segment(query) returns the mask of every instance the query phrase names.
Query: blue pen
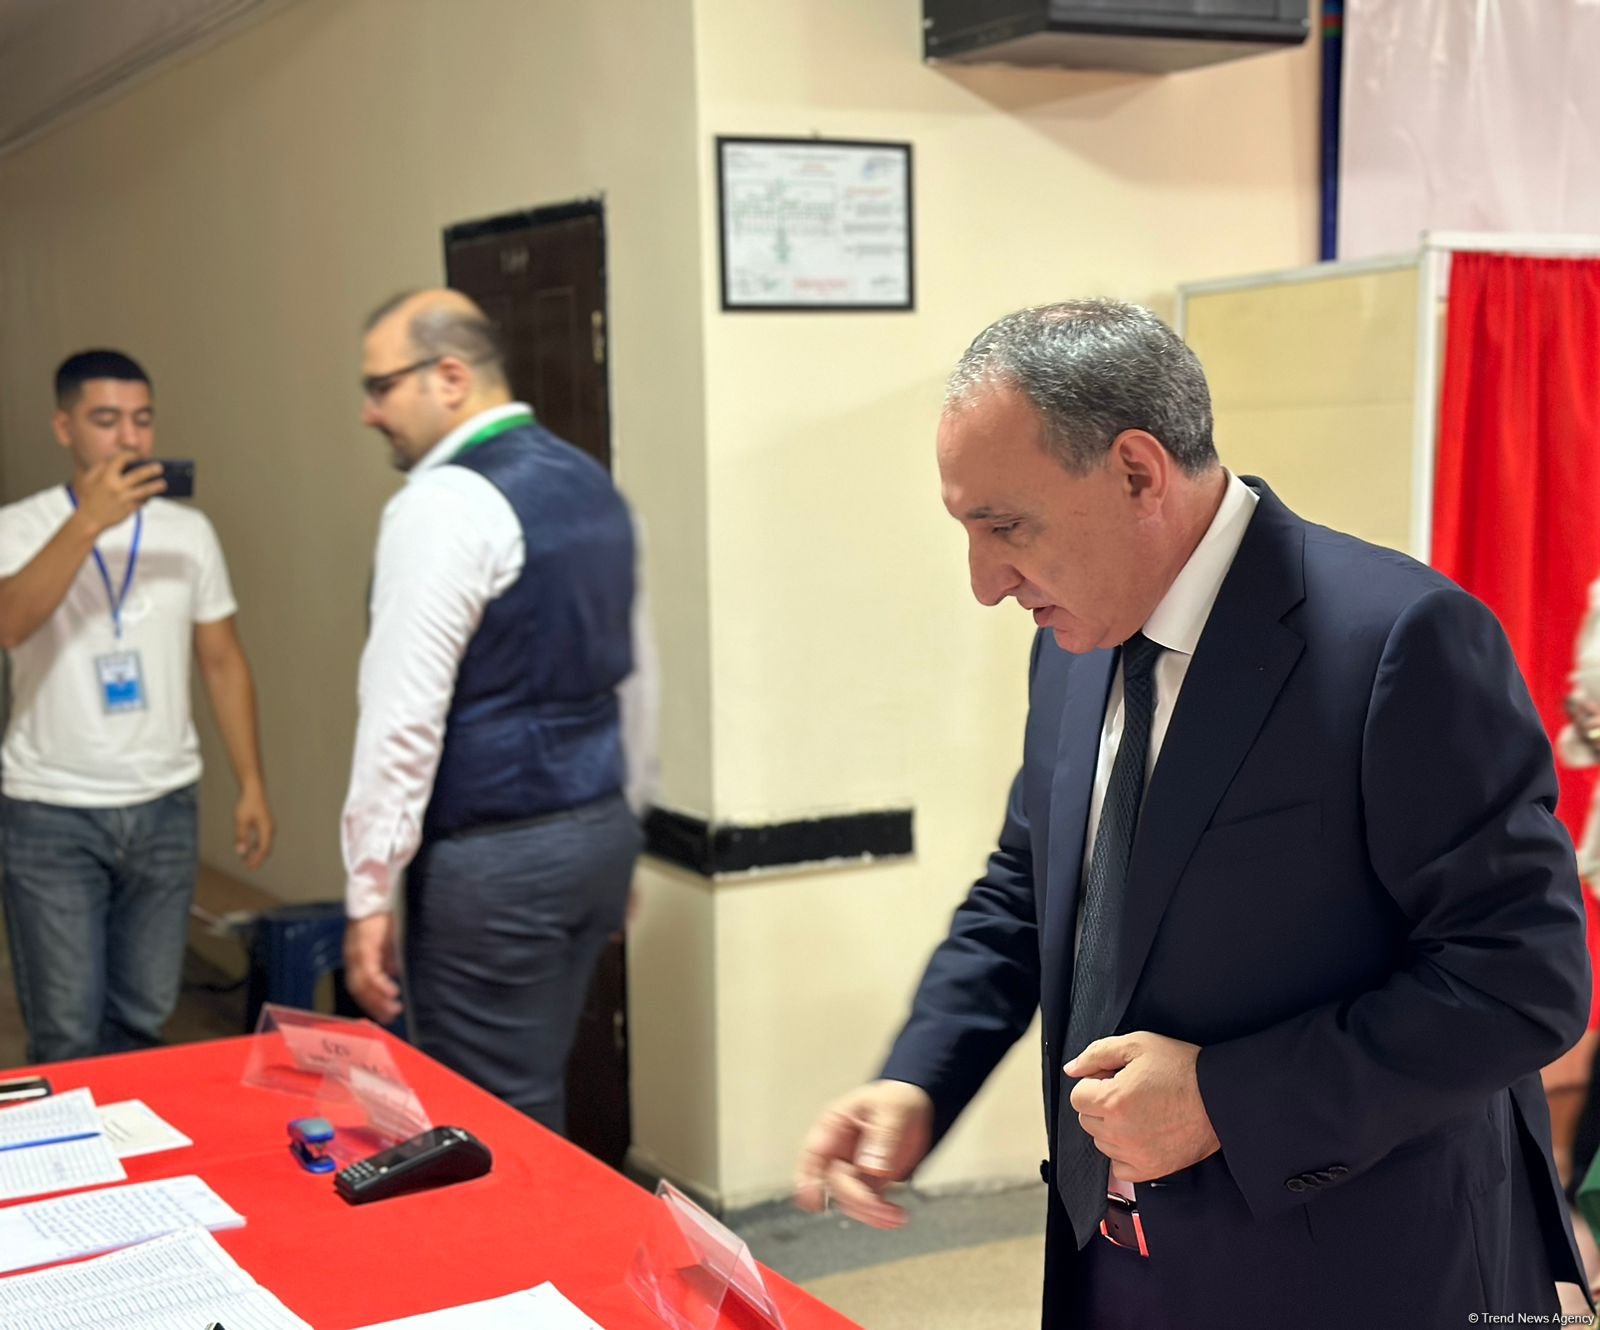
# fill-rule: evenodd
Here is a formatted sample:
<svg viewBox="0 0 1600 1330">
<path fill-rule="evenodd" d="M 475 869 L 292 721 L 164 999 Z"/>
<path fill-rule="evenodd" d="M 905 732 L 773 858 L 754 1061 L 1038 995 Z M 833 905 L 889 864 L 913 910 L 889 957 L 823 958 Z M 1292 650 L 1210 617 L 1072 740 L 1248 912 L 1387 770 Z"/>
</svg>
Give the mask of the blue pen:
<svg viewBox="0 0 1600 1330">
<path fill-rule="evenodd" d="M 86 1131 L 73 1134 L 39 1140 L 20 1142 L 9 1144 L 0 1144 L 0 1152 L 49 1145 L 64 1143 L 93 1138 L 102 1134 L 98 1131 Z"/>
</svg>

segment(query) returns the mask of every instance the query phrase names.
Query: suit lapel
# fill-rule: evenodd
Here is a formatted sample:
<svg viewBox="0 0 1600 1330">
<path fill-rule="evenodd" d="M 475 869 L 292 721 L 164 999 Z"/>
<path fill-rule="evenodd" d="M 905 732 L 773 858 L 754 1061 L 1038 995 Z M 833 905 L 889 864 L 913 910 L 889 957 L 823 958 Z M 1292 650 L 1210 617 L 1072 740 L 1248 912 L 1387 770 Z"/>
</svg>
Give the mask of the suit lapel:
<svg viewBox="0 0 1600 1330">
<path fill-rule="evenodd" d="M 1200 638 L 1146 792 L 1129 869 L 1113 1029 L 1120 1024 L 1173 891 L 1199 839 L 1253 742 L 1304 647 L 1303 639 L 1280 619 L 1304 597 L 1303 561 L 1304 525 L 1283 507 L 1260 480 L 1245 478 L 1262 496 Z"/>
<path fill-rule="evenodd" d="M 1064 1028 L 1072 971 L 1074 926 L 1077 913 L 1087 818 L 1115 652 L 1104 649 L 1073 660 L 1059 729 L 1056 762 L 1051 785 L 1049 846 L 1041 955 L 1046 958 L 1041 989 L 1041 1006 L 1046 1038 L 1052 1047 L 1058 1046 Z M 1052 641 L 1044 649 L 1055 649 Z"/>
</svg>

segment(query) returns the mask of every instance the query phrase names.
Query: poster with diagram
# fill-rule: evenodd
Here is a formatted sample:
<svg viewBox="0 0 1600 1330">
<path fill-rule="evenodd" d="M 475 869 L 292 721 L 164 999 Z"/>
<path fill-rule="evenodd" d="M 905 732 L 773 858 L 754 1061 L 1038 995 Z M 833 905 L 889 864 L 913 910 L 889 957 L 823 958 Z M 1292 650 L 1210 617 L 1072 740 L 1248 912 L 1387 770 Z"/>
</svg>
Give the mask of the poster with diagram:
<svg viewBox="0 0 1600 1330">
<path fill-rule="evenodd" d="M 914 306 L 911 176 L 911 149 L 908 143 L 721 137 L 717 141 L 723 310 L 911 310 Z"/>
</svg>

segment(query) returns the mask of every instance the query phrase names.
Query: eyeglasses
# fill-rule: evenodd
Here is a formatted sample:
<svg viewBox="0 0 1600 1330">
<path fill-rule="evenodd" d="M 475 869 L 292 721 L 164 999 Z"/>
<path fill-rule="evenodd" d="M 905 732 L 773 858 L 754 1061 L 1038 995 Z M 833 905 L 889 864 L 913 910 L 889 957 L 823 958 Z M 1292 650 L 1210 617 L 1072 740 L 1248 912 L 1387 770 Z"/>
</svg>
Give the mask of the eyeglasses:
<svg viewBox="0 0 1600 1330">
<path fill-rule="evenodd" d="M 438 364 L 445 357 L 436 355 L 383 374 L 364 376 L 361 381 L 363 391 L 368 400 L 376 404 L 382 400 L 402 379 L 411 374 Z"/>
</svg>

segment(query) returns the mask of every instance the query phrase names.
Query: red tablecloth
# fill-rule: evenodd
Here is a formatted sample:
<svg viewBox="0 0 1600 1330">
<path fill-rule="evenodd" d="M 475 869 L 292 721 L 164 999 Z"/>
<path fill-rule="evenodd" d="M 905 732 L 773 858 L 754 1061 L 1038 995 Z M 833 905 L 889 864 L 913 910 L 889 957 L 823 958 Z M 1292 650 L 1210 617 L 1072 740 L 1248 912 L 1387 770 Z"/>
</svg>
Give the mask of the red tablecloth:
<svg viewBox="0 0 1600 1330">
<path fill-rule="evenodd" d="M 495 1165 L 487 1177 L 437 1190 L 353 1207 L 338 1199 L 329 1176 L 306 1173 L 287 1150 L 286 1122 L 309 1111 L 304 1100 L 240 1084 L 251 1039 L 240 1038 L 41 1067 L 57 1092 L 87 1085 L 99 1104 L 137 1097 L 196 1143 L 194 1147 L 126 1160 L 130 1182 L 196 1173 L 248 1220 L 245 1228 L 217 1233 L 218 1240 L 248 1272 L 317 1330 L 341 1330 L 513 1292 L 549 1280 L 607 1330 L 661 1330 L 661 1324 L 624 1284 L 625 1275 L 655 1200 L 645 1191 L 411 1047 L 391 1040 L 398 1064 L 436 1124 L 464 1126 L 492 1150 Z M 855 1330 L 853 1323 L 770 1272 L 766 1279 L 790 1330 Z M 724 1326 L 748 1325 L 744 1317 L 724 1314 Z"/>
</svg>

